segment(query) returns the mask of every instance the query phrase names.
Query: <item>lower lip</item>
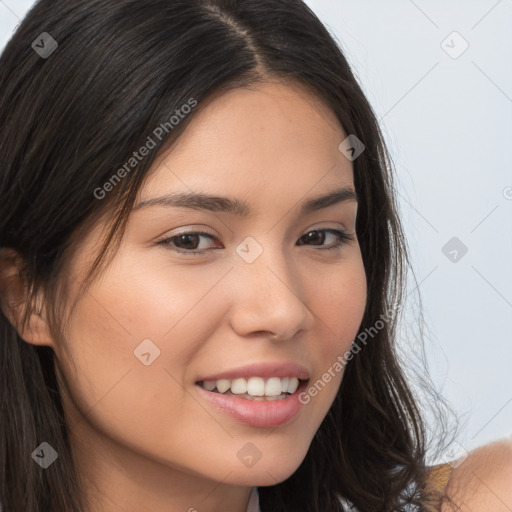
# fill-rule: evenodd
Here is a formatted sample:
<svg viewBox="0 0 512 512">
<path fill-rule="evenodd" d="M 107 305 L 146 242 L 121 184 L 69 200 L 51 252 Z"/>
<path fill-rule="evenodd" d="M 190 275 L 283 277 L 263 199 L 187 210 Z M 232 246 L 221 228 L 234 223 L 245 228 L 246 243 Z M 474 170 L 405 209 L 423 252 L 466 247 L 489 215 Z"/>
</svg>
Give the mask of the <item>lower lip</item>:
<svg viewBox="0 0 512 512">
<path fill-rule="evenodd" d="M 307 387 L 307 381 L 302 381 L 295 392 L 284 399 L 269 401 L 257 401 L 240 398 L 209 391 L 196 384 L 195 386 L 199 394 L 223 412 L 234 418 L 238 421 L 254 427 L 263 428 L 269 428 L 282 426 L 292 421 L 299 413 L 302 405 L 298 398 L 299 394 Z"/>
</svg>

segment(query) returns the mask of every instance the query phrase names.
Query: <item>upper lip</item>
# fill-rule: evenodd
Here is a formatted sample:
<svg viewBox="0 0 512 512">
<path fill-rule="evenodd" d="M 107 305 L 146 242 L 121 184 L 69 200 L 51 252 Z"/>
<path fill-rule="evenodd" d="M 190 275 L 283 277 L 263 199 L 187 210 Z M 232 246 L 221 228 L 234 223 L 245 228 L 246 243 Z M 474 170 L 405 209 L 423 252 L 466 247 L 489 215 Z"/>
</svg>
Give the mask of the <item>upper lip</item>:
<svg viewBox="0 0 512 512">
<path fill-rule="evenodd" d="M 226 379 L 231 380 L 237 378 L 247 378 L 255 376 L 264 378 L 277 377 L 281 378 L 290 377 L 295 377 L 301 380 L 307 380 L 310 376 L 310 372 L 302 365 L 292 362 L 276 362 L 272 363 L 266 362 L 254 363 L 241 367 L 224 371 L 216 374 L 202 376 L 198 381 L 214 381 L 222 379 Z"/>
</svg>

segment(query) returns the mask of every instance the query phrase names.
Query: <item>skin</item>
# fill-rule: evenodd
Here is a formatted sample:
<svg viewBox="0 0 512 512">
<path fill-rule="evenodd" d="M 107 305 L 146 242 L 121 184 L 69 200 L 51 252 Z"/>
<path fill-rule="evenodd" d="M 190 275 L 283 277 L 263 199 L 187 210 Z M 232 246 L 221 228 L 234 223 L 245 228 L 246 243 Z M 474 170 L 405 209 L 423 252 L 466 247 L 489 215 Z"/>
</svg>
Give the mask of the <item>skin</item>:
<svg viewBox="0 0 512 512">
<path fill-rule="evenodd" d="M 453 469 L 446 490 L 447 496 L 451 498 L 452 502 L 443 504 L 440 512 L 484 512 L 488 511 L 497 512 L 512 512 L 512 439 L 502 439 L 473 450 L 462 463 Z"/>
<path fill-rule="evenodd" d="M 350 347 L 358 331 L 366 303 L 366 278 L 355 230 L 357 201 L 345 201 L 300 218 L 298 211 L 304 201 L 342 187 L 354 188 L 352 164 L 337 148 L 346 136 L 333 113 L 298 84 L 276 82 L 228 92 L 213 101 L 194 118 L 172 151 L 158 160 L 136 200 L 155 198 L 171 192 L 201 192 L 245 200 L 254 212 L 248 217 L 162 206 L 133 210 L 120 249 L 73 310 L 64 339 L 72 358 L 50 333 L 44 309 L 21 335 L 28 343 L 53 347 L 66 413 L 70 422 L 73 452 L 88 493 L 94 503 L 90 512 L 153 511 L 245 512 L 252 486 L 274 485 L 288 478 L 300 465 L 342 382 L 340 371 L 290 424 L 273 429 L 255 428 L 235 421 L 198 396 L 194 384 L 200 377 L 254 362 L 294 361 L 306 366 L 314 383 Z M 100 222 L 80 241 L 69 267 L 70 304 L 97 252 L 106 220 Z M 158 242 L 179 232 L 205 230 L 213 236 L 199 239 L 206 253 L 198 256 L 181 254 Z M 338 249 L 325 250 L 338 242 L 333 234 L 297 246 L 297 240 L 314 229 L 341 229 L 354 237 Z M 144 366 L 132 353 L 148 337 L 162 352 L 150 366 Z M 234 251 L 250 235 L 263 247 L 263 253 L 250 265 Z M 237 458 L 237 453 L 247 442 L 254 443 L 263 457 L 250 469 Z"/>
</svg>

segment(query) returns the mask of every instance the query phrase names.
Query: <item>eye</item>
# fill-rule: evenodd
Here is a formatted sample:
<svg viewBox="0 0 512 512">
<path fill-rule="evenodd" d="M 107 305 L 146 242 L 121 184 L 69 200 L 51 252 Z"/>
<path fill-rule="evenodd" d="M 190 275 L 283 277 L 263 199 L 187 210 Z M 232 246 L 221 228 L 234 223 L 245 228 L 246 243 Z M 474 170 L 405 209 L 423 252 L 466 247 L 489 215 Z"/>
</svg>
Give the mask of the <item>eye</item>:
<svg viewBox="0 0 512 512">
<path fill-rule="evenodd" d="M 209 239 L 213 241 L 217 239 L 215 236 L 206 232 L 188 231 L 190 232 L 184 232 L 157 242 L 157 245 L 162 245 L 168 247 L 176 252 L 191 255 L 201 255 L 207 252 L 207 248 L 201 246 L 200 242 L 201 238 Z M 344 231 L 333 229 L 318 229 L 309 232 L 299 238 L 297 245 L 309 245 L 308 241 L 314 243 L 311 245 L 319 245 L 323 246 L 328 234 L 336 239 L 334 244 L 329 247 L 323 247 L 318 250 L 332 250 L 339 249 L 343 246 L 353 241 L 353 237 Z"/>
<path fill-rule="evenodd" d="M 339 249 L 343 246 L 353 241 L 353 237 L 344 231 L 343 230 L 329 229 L 319 229 L 317 230 L 313 230 L 307 233 L 300 238 L 298 242 L 302 242 L 298 245 L 309 242 L 314 242 L 313 246 L 314 245 L 323 245 L 326 239 L 326 234 L 333 236 L 337 239 L 334 244 L 328 247 L 323 247 L 319 250 L 332 250 Z"/>
<path fill-rule="evenodd" d="M 201 238 L 208 238 L 215 241 L 215 237 L 209 233 L 205 232 L 199 232 L 191 231 L 189 232 L 185 232 L 163 240 L 157 243 L 157 245 L 171 246 L 169 247 L 177 252 L 194 255 L 199 255 L 205 253 L 204 247 L 198 247 L 198 244 Z"/>
</svg>

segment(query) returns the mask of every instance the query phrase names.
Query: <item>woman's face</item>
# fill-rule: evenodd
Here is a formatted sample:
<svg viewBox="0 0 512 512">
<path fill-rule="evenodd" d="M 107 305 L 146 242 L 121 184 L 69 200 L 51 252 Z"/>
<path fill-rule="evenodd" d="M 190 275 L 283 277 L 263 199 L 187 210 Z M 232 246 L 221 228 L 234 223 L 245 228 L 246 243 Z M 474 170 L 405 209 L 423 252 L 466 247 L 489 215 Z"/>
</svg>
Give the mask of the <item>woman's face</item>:
<svg viewBox="0 0 512 512">
<path fill-rule="evenodd" d="M 74 308 L 65 337 L 71 360 L 60 344 L 54 343 L 75 454 L 85 472 L 112 496 L 132 502 L 143 497 L 133 489 L 146 489 L 144 504 L 163 493 L 186 493 L 193 488 L 203 497 L 212 493 L 220 481 L 226 486 L 272 485 L 289 477 L 301 463 L 340 386 L 343 372 L 332 369 L 356 337 L 366 303 L 366 279 L 355 229 L 357 202 L 349 197 L 322 207 L 306 209 L 307 202 L 340 189 L 354 190 L 352 164 L 337 148 L 346 137 L 333 113 L 303 89 L 289 83 L 270 83 L 249 89 L 236 89 L 214 100 L 195 117 L 171 152 L 158 160 L 140 192 L 119 251 Z M 71 300 L 100 247 L 103 223 L 81 241 L 70 267 Z M 169 195 L 193 193 L 224 197 L 246 206 L 245 215 L 224 207 L 226 202 L 211 200 L 193 208 L 172 204 Z M 274 395 L 286 387 L 285 377 L 310 379 L 284 400 L 249 400 L 267 392 Z M 202 388 L 200 382 L 223 378 L 233 384 L 239 398 Z M 321 390 L 304 406 L 297 399 L 298 393 L 321 379 Z M 248 382 L 250 396 L 243 393 L 244 382 Z M 338 236 L 337 231 L 345 232 L 349 239 Z M 227 384 L 206 382 L 207 387 Z M 331 369 L 330 379 L 321 377 Z"/>
</svg>

